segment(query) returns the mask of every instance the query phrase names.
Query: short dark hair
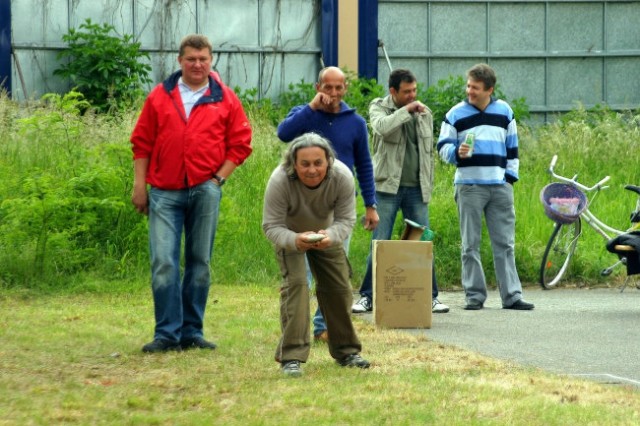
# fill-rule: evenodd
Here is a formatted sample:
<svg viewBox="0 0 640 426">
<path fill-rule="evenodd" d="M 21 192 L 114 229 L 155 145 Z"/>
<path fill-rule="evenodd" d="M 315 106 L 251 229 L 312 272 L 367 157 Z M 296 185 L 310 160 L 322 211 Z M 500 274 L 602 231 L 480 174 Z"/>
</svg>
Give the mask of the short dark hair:
<svg viewBox="0 0 640 426">
<path fill-rule="evenodd" d="M 393 70 L 389 76 L 389 88 L 393 88 L 398 91 L 402 82 L 408 83 L 412 83 L 417 80 L 414 74 L 410 70 L 401 68 Z"/>
<path fill-rule="evenodd" d="M 285 170 L 290 179 L 294 180 L 298 178 L 295 170 L 295 166 L 297 155 L 297 151 L 304 148 L 313 147 L 318 147 L 324 150 L 328 164 L 327 172 L 329 171 L 333 164 L 336 158 L 335 153 L 329 141 L 316 133 L 309 132 L 295 138 L 289 145 L 283 156 L 282 166 Z"/>
<path fill-rule="evenodd" d="M 495 72 L 488 64 L 481 63 L 475 65 L 467 71 L 467 78 L 474 81 L 480 81 L 484 83 L 485 90 L 495 87 L 497 79 Z"/>
<path fill-rule="evenodd" d="M 179 51 L 179 56 L 183 56 L 186 48 L 190 47 L 197 50 L 205 49 L 205 48 L 209 50 L 210 55 L 213 55 L 213 50 L 212 45 L 206 36 L 198 34 L 191 34 L 184 37 L 181 41 Z"/>
</svg>

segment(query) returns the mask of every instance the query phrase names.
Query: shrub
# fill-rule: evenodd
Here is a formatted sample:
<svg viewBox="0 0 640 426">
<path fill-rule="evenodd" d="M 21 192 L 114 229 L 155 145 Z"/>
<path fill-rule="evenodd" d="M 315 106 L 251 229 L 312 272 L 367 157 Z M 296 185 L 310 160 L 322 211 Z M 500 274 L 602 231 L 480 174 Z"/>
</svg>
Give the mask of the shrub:
<svg viewBox="0 0 640 426">
<path fill-rule="evenodd" d="M 0 273 L 0 288 L 18 286 L 30 287 L 66 285 L 84 271 L 109 279 L 120 281 L 149 275 L 146 219 L 130 206 L 132 166 L 129 138 L 138 111 L 128 111 L 112 116 L 80 112 L 85 106 L 84 98 L 75 91 L 64 96 L 46 95 L 46 101 L 33 108 L 20 107 L 0 93 L 0 134 L 4 135 L 0 149 Z M 555 123 L 521 131 L 521 181 L 516 184 L 516 258 L 521 279 L 527 284 L 537 280 L 540 259 L 554 224 L 545 215 L 539 199 L 540 189 L 550 181 L 545 171 L 553 154 L 559 154 L 558 171 L 568 176 L 579 172 L 582 183 L 592 184 L 607 174 L 611 174 L 610 189 L 603 191 L 593 208 L 599 216 L 620 229 L 628 225 L 629 213 L 637 196 L 621 188 L 626 183 L 638 184 L 639 157 L 628 155 L 640 147 L 639 113 L 618 113 L 578 109 Z M 261 229 L 262 201 L 266 182 L 286 146 L 278 141 L 269 115 L 281 107 L 271 104 L 272 110 L 263 110 L 252 104 L 246 109 L 254 130 L 254 152 L 229 180 L 221 206 L 220 225 L 212 264 L 215 283 L 259 283 L 272 286 L 280 278 L 272 250 Z M 436 233 L 435 246 L 438 281 L 443 291 L 460 286 L 460 238 L 452 186 L 454 168 L 437 161 L 435 185 L 430 206 L 431 224 Z M 604 247 L 604 240 L 586 227 L 567 281 L 602 282 L 599 271 L 617 260 Z M 371 234 L 356 225 L 351 245 L 350 258 L 354 273 L 352 283 L 356 288 L 362 280 Z M 489 285 L 495 285 L 489 239 L 483 234 L 482 254 Z M 364 208 L 358 196 L 358 214 L 362 214 Z M 620 158 L 625 158 L 625 167 L 620 167 Z"/>
<path fill-rule="evenodd" d="M 282 93 L 275 102 L 269 99 L 258 99 L 256 88 L 243 91 L 238 88 L 235 89 L 246 108 L 258 108 L 269 117 L 272 124 L 277 126 L 286 116 L 292 107 L 310 102 L 315 95 L 315 83 L 306 83 L 302 79 L 299 83 L 289 83 L 288 90 Z M 432 110 L 435 136 L 439 135 L 440 125 L 449 109 L 466 98 L 466 80 L 461 76 L 450 76 L 449 78 L 440 80 L 434 85 L 425 87 L 422 83 L 418 83 L 418 98 Z M 345 96 L 344 101 L 368 121 L 368 111 L 370 102 L 377 97 L 383 97 L 388 93 L 386 89 L 374 79 L 359 78 L 356 74 L 347 70 L 348 91 Z M 530 117 L 528 105 L 525 98 L 516 98 L 508 101 L 513 109 L 516 119 L 520 122 Z M 505 95 L 497 85 L 494 93 L 497 98 L 507 100 Z"/>
<path fill-rule="evenodd" d="M 0 284 L 11 285 L 40 286 L 60 281 L 65 283 L 69 276 L 87 270 L 102 270 L 106 276 L 123 277 L 131 274 L 131 267 L 147 260 L 146 231 L 139 224 L 143 221 L 131 207 L 129 200 L 131 188 L 131 151 L 127 140 L 130 133 L 130 118 L 82 113 L 87 104 L 80 92 L 71 92 L 63 96 L 48 93 L 34 109 L 14 114 L 11 125 L 0 123 L 3 142 L 0 152 L 0 178 L 3 182 L 0 194 Z M 0 110 L 10 111 L 10 100 L 0 98 Z"/>
<path fill-rule="evenodd" d="M 433 113 L 434 131 L 436 136 L 439 134 L 440 126 L 444 119 L 446 114 L 451 107 L 466 99 L 466 80 L 461 76 L 450 76 L 449 78 L 440 80 L 434 85 L 425 88 L 423 84 L 419 84 L 419 99 L 429 106 Z M 519 123 L 530 117 L 529 109 L 527 104 L 525 98 L 516 98 L 508 101 L 514 112 L 514 116 Z M 497 84 L 494 91 L 494 96 L 499 99 L 508 100 Z"/>
<path fill-rule="evenodd" d="M 125 34 L 121 37 L 111 34 L 116 32 L 113 26 L 106 24 L 95 24 L 88 18 L 78 29 L 72 29 L 62 38 L 69 46 L 58 54 L 58 60 L 63 58 L 68 61 L 53 72 L 57 75 L 69 78 L 75 86 L 76 90 L 83 94 L 93 107 L 102 112 L 120 108 L 138 100 L 144 95 L 144 85 L 153 82 L 149 77 L 151 66 L 139 61 L 144 58 L 149 59 L 148 53 L 140 52 L 140 43 L 133 41 L 133 36 Z"/>
</svg>

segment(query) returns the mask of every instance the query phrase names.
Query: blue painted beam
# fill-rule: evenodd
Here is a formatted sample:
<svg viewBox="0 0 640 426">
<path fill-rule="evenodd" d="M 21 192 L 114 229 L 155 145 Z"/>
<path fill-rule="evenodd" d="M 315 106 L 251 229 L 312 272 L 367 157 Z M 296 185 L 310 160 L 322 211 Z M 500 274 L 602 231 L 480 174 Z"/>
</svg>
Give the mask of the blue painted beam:
<svg viewBox="0 0 640 426">
<path fill-rule="evenodd" d="M 338 0 L 322 0 L 321 17 L 321 36 L 322 40 L 321 44 L 322 52 L 322 59 L 324 63 L 324 66 L 338 66 Z"/>
<path fill-rule="evenodd" d="M 0 0 L 0 86 L 1 90 L 6 90 L 10 95 L 11 91 L 11 20 L 11 0 Z"/>
<path fill-rule="evenodd" d="M 377 79 L 378 75 L 378 0 L 359 0 L 359 26 L 358 73 L 361 77 Z"/>
</svg>

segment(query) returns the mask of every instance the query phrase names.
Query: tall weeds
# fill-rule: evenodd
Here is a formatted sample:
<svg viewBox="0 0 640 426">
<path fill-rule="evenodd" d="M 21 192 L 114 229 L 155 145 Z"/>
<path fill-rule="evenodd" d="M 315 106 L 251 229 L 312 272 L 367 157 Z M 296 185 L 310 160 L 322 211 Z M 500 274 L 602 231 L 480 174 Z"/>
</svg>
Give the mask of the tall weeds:
<svg viewBox="0 0 640 426">
<path fill-rule="evenodd" d="M 148 246 L 146 218 L 136 213 L 130 203 L 132 165 L 129 137 L 137 116 L 137 110 L 110 117 L 83 112 L 82 98 L 73 93 L 61 97 L 54 94 L 38 104 L 18 106 L 5 96 L 0 97 L 0 287 L 60 287 L 89 273 L 115 285 L 132 278 L 148 277 Z M 593 211 L 614 226 L 625 228 L 636 197 L 621 187 L 626 183 L 640 184 L 640 158 L 636 153 L 640 145 L 639 116 L 608 111 L 588 111 L 578 108 L 555 123 L 531 129 L 523 125 L 520 129 L 521 180 L 515 185 L 517 218 L 516 255 L 521 279 L 526 283 L 537 282 L 540 259 L 553 225 L 544 214 L 539 198 L 540 191 L 550 180 L 545 171 L 553 154 L 560 155 L 557 170 L 566 175 L 578 174 L 582 183 L 592 184 L 606 175 L 611 175 L 610 186 L 592 206 Z M 257 103 L 247 103 L 246 108 L 254 129 L 253 154 L 235 172 L 224 189 L 220 221 L 212 263 L 214 282 L 245 284 L 255 283 L 273 285 L 279 278 L 271 246 L 262 233 L 261 222 L 264 189 L 271 172 L 279 164 L 284 146 L 276 137 L 272 111 Z M 436 271 L 441 289 L 457 288 L 460 281 L 460 256 L 458 223 L 453 196 L 453 168 L 437 161 L 433 199 L 430 205 L 431 225 L 435 232 Z M 600 282 L 599 271 L 616 260 L 605 248 L 603 239 L 585 228 L 568 281 Z M 353 286 L 358 287 L 363 275 L 371 235 L 360 226 L 355 227 L 350 256 L 353 269 Z M 488 280 L 494 282 L 489 241 L 484 235 L 482 252 Z M 359 198 L 357 208 L 362 215 L 364 208 Z M 402 227 L 398 217 L 396 238 Z"/>
<path fill-rule="evenodd" d="M 2 111 L 11 111 L 12 119 L 2 121 L 0 131 L 2 142 L 0 150 L 0 177 L 4 183 L 0 190 L 0 278 L 4 285 L 22 285 L 31 287 L 66 282 L 69 276 L 86 270 L 99 271 L 110 277 L 125 277 L 146 255 L 146 234 L 138 218 L 131 214 L 128 201 L 131 185 L 131 155 L 127 140 L 131 126 L 131 116 L 109 117 L 79 112 L 87 107 L 77 93 L 71 92 L 63 97 L 56 95 L 47 96 L 41 103 L 20 109 L 4 96 L 0 101 Z M 122 258 L 131 258 L 132 263 L 122 264 Z"/>
</svg>

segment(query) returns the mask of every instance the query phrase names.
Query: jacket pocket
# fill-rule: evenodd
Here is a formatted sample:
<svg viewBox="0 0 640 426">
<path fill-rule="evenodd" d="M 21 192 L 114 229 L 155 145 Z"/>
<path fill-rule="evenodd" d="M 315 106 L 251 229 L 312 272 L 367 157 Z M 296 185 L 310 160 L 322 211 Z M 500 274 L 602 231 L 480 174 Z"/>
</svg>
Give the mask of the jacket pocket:
<svg viewBox="0 0 640 426">
<path fill-rule="evenodd" d="M 386 180 L 389 176 L 388 169 L 389 169 L 387 157 L 384 155 L 374 155 L 373 161 L 374 167 L 374 182 L 378 182 Z"/>
</svg>

